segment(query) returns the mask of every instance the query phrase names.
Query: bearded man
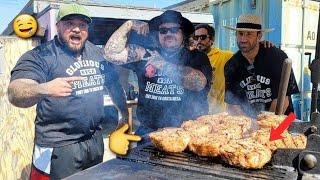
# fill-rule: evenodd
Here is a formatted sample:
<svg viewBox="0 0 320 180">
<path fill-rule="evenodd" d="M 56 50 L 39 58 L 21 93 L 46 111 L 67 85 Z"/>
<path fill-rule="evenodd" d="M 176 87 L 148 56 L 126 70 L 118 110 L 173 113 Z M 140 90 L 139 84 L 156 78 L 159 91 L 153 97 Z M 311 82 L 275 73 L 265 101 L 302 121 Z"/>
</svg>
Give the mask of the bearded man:
<svg viewBox="0 0 320 180">
<path fill-rule="evenodd" d="M 124 118 L 117 123 L 123 124 L 128 115 L 124 93 L 118 81 L 118 77 L 112 64 L 105 61 L 103 55 L 103 51 L 88 41 L 88 27 L 91 21 L 88 10 L 77 4 L 69 4 L 60 7 L 57 18 L 56 26 L 58 34 L 54 39 L 31 50 L 22 55 L 11 73 L 11 81 L 8 88 L 8 94 L 10 102 L 17 107 L 27 108 L 37 104 L 35 124 L 35 142 L 31 174 L 30 179 L 61 179 L 75 173 L 100 163 L 103 159 L 104 147 L 101 129 L 101 123 L 104 117 L 103 96 L 105 92 L 105 87 L 107 88 L 111 97 Z"/>
<path fill-rule="evenodd" d="M 249 14 L 240 16 L 236 27 L 224 26 L 227 28 L 235 31 L 237 43 L 239 50 L 226 64 L 224 68 L 225 78 L 225 101 L 228 105 L 228 111 L 237 114 L 246 114 L 254 117 L 262 111 L 266 111 L 275 112 L 283 63 L 286 58 L 288 58 L 287 54 L 281 50 L 275 47 L 266 48 L 258 42 L 261 40 L 263 33 L 272 31 L 274 29 L 263 29 L 262 26 L 261 17 L 256 15 Z M 292 69 L 291 73 L 282 114 L 283 113 L 288 114 L 293 111 L 293 108 L 290 96 L 291 95 L 299 92 L 295 78 Z"/>
<path fill-rule="evenodd" d="M 162 14 L 151 19 L 148 23 L 134 20 L 130 20 L 124 23 L 110 38 L 106 44 L 105 49 L 105 53 L 106 59 L 114 63 L 119 64 L 136 72 L 138 79 L 139 91 L 137 111 L 137 118 L 141 122 L 136 132 L 137 135 L 145 135 L 160 128 L 169 127 L 179 127 L 183 121 L 197 118 L 202 115 L 208 114 L 208 109 L 207 96 L 210 89 L 210 84 L 212 77 L 212 69 L 208 57 L 197 50 L 190 51 L 188 47 L 188 39 L 194 30 L 193 24 L 179 12 L 171 10 L 167 10 Z M 144 43 L 132 43 L 128 40 L 133 32 L 152 39 L 155 44 L 152 49 L 150 44 Z M 147 141 L 144 137 L 142 143 Z"/>
</svg>

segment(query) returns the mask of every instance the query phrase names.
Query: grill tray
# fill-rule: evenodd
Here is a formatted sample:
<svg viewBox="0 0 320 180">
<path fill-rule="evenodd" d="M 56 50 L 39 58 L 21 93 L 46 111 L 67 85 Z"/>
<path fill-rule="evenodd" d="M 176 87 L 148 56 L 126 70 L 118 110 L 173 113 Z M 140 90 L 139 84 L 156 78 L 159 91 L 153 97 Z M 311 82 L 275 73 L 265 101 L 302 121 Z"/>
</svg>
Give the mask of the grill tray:
<svg viewBox="0 0 320 180">
<path fill-rule="evenodd" d="M 124 160 L 155 165 L 166 166 L 164 167 L 185 171 L 204 174 L 211 175 L 218 178 L 227 179 L 289 179 L 297 179 L 298 173 L 292 169 L 288 170 L 288 168 L 280 168 L 274 167 L 270 164 L 267 164 L 263 169 L 257 170 L 252 170 L 242 169 L 228 165 L 222 162 L 220 158 L 200 157 L 189 152 L 175 153 L 169 153 L 160 151 L 150 144 L 142 146 L 139 146 L 131 150 L 127 156 L 123 156 L 117 157 Z"/>
</svg>

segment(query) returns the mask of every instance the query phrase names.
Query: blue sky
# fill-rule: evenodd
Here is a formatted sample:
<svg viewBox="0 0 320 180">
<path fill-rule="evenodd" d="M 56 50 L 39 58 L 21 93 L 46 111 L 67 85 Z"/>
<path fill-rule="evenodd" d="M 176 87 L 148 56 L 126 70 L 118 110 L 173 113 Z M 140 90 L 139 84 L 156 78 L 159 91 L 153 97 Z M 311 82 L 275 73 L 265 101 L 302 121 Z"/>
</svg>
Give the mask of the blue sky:
<svg viewBox="0 0 320 180">
<path fill-rule="evenodd" d="M 29 0 L 0 0 L 0 35 L 14 17 L 18 14 Z M 93 0 L 91 1 L 97 2 L 101 2 L 113 4 L 117 4 L 128 5 L 137 6 L 152 7 L 161 8 L 169 6 L 176 3 L 182 2 L 184 0 Z"/>
</svg>

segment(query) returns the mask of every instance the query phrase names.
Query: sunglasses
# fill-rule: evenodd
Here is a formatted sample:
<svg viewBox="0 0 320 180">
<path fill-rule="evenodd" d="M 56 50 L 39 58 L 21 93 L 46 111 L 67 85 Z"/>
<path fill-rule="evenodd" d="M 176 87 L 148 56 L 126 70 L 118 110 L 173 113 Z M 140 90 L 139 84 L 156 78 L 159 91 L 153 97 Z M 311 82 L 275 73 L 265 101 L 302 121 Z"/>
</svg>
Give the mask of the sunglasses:
<svg viewBox="0 0 320 180">
<path fill-rule="evenodd" d="M 210 36 L 208 35 L 194 35 L 193 38 L 195 41 L 198 41 L 199 39 L 204 40 L 208 38 Z"/>
<path fill-rule="evenodd" d="M 159 33 L 162 34 L 167 34 L 169 30 L 171 33 L 175 33 L 179 32 L 180 28 L 181 27 L 173 27 L 169 28 L 159 28 Z"/>
</svg>

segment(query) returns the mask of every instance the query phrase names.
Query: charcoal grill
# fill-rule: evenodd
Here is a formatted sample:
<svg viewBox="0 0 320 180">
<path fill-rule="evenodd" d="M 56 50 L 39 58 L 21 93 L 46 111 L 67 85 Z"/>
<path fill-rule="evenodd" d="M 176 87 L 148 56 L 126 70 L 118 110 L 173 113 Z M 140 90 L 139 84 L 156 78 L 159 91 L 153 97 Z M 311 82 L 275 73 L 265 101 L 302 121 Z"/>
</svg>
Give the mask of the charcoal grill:
<svg viewBox="0 0 320 180">
<path fill-rule="evenodd" d="M 298 174 L 293 168 L 289 169 L 280 168 L 276 168 L 269 164 L 261 170 L 250 170 L 242 169 L 230 166 L 222 162 L 221 158 L 202 157 L 195 155 L 191 152 L 173 153 L 169 153 L 157 150 L 153 145 L 149 144 L 149 145 L 140 146 L 132 150 L 128 156 L 118 157 L 123 160 L 132 162 L 152 164 L 152 165 L 165 167 L 171 169 L 175 169 L 181 173 L 186 172 L 191 172 L 194 174 L 205 174 L 216 178 L 225 179 L 297 179 Z"/>
<path fill-rule="evenodd" d="M 303 179 L 308 173 L 308 177 L 313 177 L 310 179 L 316 179 L 320 178 L 317 174 L 319 174 L 319 161 L 314 168 L 308 169 L 303 160 L 306 154 L 312 154 L 319 160 L 318 151 L 314 151 L 320 146 L 319 138 L 315 137 L 319 135 L 311 134 L 308 138 L 308 144 L 307 148 L 303 150 L 287 149 L 280 149 L 276 151 L 271 162 L 265 165 L 262 169 L 256 170 L 249 170 L 239 168 L 225 164 L 220 158 L 202 157 L 196 155 L 190 152 L 174 153 L 163 152 L 157 149 L 151 144 L 147 144 L 131 149 L 127 156 L 118 156 L 117 159 L 106 162 L 76 174 L 68 178 L 69 180 L 90 179 L 175 179 L 184 179 L 188 180 L 199 179 L 203 180 L 212 179 L 236 179 L 240 180 L 247 179 L 257 179 L 274 180 L 281 179 L 290 180 Z"/>
</svg>

